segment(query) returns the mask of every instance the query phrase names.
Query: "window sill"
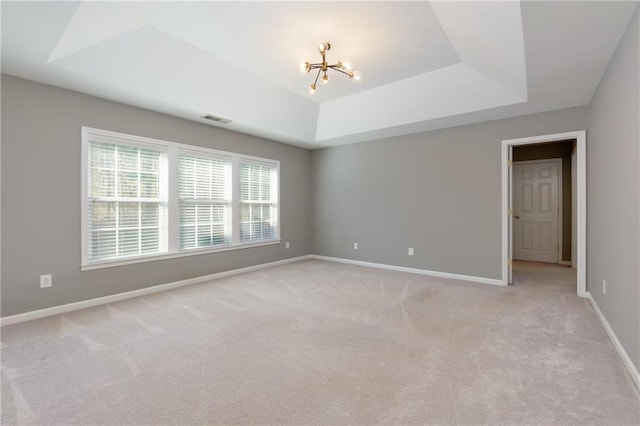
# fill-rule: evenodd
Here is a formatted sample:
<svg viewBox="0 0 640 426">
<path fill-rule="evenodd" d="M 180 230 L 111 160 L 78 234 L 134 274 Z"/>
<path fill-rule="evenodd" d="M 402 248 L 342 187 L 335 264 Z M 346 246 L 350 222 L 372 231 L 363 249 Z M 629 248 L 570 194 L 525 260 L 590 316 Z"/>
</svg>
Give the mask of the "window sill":
<svg viewBox="0 0 640 426">
<path fill-rule="evenodd" d="M 106 268 L 123 266 L 128 265 L 177 258 L 195 256 L 217 253 L 236 250 L 281 244 L 281 240 L 278 239 L 255 243 L 242 244 L 233 246 L 226 246 L 221 248 L 209 249 L 193 250 L 175 253 L 170 253 L 158 255 L 154 255 L 117 260 L 92 263 L 86 264 L 82 264 L 80 268 L 81 271 L 87 271 Z"/>
</svg>

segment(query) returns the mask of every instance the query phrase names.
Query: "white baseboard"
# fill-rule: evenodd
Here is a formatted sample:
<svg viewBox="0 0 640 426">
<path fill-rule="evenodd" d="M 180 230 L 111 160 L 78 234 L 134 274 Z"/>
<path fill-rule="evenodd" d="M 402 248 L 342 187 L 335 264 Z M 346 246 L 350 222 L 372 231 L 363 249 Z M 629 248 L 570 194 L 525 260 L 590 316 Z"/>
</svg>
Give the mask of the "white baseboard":
<svg viewBox="0 0 640 426">
<path fill-rule="evenodd" d="M 625 350 L 605 317 L 599 308 L 595 300 L 589 292 L 587 292 L 587 297 L 600 320 L 604 328 L 614 347 L 617 351 L 634 382 L 638 390 L 640 391 L 640 373 Z"/>
<path fill-rule="evenodd" d="M 355 265 L 403 272 L 446 278 L 493 285 L 504 286 L 503 280 L 472 276 L 450 273 L 428 270 L 413 268 L 391 265 L 368 262 L 341 258 L 337 258 L 317 255 L 309 255 L 310 258 L 315 259 Z"/>
<path fill-rule="evenodd" d="M 221 278 L 258 270 L 303 260 L 310 259 L 310 255 L 306 255 L 297 257 L 226 271 L 169 283 L 157 285 L 141 289 L 86 300 L 23 313 L 0 318 L 0 326 L 9 325 L 69 312 L 137 297 L 186 286 Z"/>
</svg>

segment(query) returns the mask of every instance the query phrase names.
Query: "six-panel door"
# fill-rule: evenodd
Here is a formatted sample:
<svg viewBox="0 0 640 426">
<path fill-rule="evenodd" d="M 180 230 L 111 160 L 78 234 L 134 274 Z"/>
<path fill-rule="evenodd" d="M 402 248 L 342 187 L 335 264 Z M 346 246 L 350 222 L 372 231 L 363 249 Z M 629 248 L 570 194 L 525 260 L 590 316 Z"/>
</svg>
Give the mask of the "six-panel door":
<svg viewBox="0 0 640 426">
<path fill-rule="evenodd" d="M 558 165 L 557 161 L 537 162 L 520 162 L 514 163 L 514 210 L 515 258 L 523 260 L 558 263 L 558 218 L 559 214 L 558 205 Z"/>
</svg>

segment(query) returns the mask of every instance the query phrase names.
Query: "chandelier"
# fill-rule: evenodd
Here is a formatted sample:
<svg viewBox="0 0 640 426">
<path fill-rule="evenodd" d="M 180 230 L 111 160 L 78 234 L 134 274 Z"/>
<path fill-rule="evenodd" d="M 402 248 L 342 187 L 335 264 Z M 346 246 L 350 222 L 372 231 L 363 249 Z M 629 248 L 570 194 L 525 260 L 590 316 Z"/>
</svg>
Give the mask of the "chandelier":
<svg viewBox="0 0 640 426">
<path fill-rule="evenodd" d="M 358 82 L 361 78 L 361 73 L 352 69 L 350 63 L 339 61 L 335 64 L 329 65 L 326 59 L 326 54 L 330 49 L 332 45 L 328 42 L 322 42 L 317 47 L 322 58 L 322 62 L 317 63 L 303 62 L 300 66 L 300 71 L 303 73 L 309 73 L 313 70 L 318 70 L 314 81 L 310 86 L 309 95 L 314 94 L 317 88 L 317 84 L 321 74 L 322 74 L 322 83 L 326 85 L 329 81 L 329 76 L 327 73 L 330 69 L 346 75 L 355 82 Z"/>
</svg>

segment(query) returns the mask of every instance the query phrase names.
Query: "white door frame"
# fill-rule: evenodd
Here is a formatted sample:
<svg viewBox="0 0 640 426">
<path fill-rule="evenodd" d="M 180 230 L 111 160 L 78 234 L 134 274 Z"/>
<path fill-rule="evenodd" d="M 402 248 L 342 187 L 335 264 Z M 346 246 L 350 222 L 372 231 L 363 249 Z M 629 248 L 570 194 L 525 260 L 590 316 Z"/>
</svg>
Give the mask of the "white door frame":
<svg viewBox="0 0 640 426">
<path fill-rule="evenodd" d="M 576 139 L 577 159 L 577 168 L 576 172 L 577 182 L 577 192 L 576 196 L 577 202 L 576 222 L 577 236 L 576 240 L 577 268 L 577 295 L 581 297 L 587 297 L 586 284 L 586 130 L 545 135 L 523 138 L 503 140 L 501 150 L 502 157 L 501 162 L 501 193 L 502 249 L 502 279 L 503 285 L 508 285 L 510 268 L 509 261 L 509 243 L 510 239 L 508 203 L 509 195 L 509 151 L 513 146 L 534 144 L 572 139 Z"/>
<path fill-rule="evenodd" d="M 556 163 L 558 172 L 557 181 L 558 188 L 557 189 L 557 206 L 558 210 L 557 229 L 557 244 L 558 246 L 556 263 L 562 264 L 563 238 L 562 240 L 563 230 L 563 179 L 563 158 L 550 158 L 548 159 L 518 161 L 514 161 L 512 165 L 523 164 L 550 163 Z M 512 235 L 513 239 L 516 235 Z M 513 188 L 514 192 L 515 188 Z M 515 260 L 515 253 L 514 258 Z"/>
</svg>

